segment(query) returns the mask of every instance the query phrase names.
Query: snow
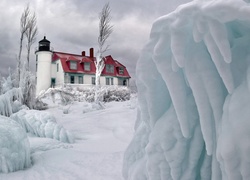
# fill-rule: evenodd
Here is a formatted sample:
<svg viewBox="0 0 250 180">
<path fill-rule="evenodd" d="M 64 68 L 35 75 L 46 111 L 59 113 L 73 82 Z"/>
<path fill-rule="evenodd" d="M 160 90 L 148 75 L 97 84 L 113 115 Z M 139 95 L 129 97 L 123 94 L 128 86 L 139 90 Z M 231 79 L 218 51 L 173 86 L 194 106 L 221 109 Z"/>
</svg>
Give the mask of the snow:
<svg viewBox="0 0 250 180">
<path fill-rule="evenodd" d="M 0 179 L 9 180 L 31 180 L 36 179 L 40 180 L 49 179 L 60 179 L 74 180 L 78 179 L 91 180 L 122 180 L 122 165 L 124 152 L 132 138 L 134 132 L 133 128 L 136 115 L 136 100 L 132 98 L 132 101 L 105 103 L 105 109 L 101 110 L 97 110 L 89 109 L 91 104 L 84 102 L 75 102 L 70 106 L 68 114 L 63 114 L 64 106 L 56 105 L 40 114 L 42 116 L 46 115 L 47 117 L 54 116 L 57 122 L 57 124 L 62 126 L 71 133 L 75 138 L 75 143 L 70 144 L 59 141 L 55 139 L 43 137 L 38 137 L 31 133 L 27 134 L 30 142 L 30 147 L 32 166 L 24 171 L 18 171 L 6 174 L 0 172 Z M 37 112 L 33 112 L 31 114 L 38 116 Z M 27 118 L 28 114 L 25 115 Z"/>
<path fill-rule="evenodd" d="M 250 78 L 250 52 L 249 48 L 250 42 L 250 10 L 249 1 L 235 0 L 195 0 L 187 4 L 179 6 L 175 11 L 156 20 L 153 24 L 149 40 L 143 49 L 137 65 L 138 113 L 135 128 L 135 134 L 125 154 L 123 173 L 125 179 L 136 180 L 153 179 L 151 180 L 172 179 L 176 180 L 183 179 L 211 179 L 215 180 L 228 179 L 250 179 L 250 165 L 248 157 L 250 153 L 250 120 L 249 104 Z"/>
<path fill-rule="evenodd" d="M 0 138 L 1 136 L 0 143 L 0 173 L 6 173 L 15 171 L 20 170 L 22 170 L 31 166 L 30 151 L 30 146 L 26 132 L 25 132 L 19 124 L 9 118 L 4 116 L 0 116 Z"/>
</svg>

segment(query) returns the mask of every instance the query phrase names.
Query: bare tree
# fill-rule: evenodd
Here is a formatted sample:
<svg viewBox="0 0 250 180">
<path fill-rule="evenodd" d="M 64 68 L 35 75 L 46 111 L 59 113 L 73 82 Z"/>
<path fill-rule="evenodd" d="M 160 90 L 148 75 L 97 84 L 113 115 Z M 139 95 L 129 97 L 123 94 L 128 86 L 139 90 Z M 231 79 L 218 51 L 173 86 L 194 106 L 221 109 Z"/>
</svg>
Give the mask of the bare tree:
<svg viewBox="0 0 250 180">
<path fill-rule="evenodd" d="M 96 77 L 95 81 L 96 85 L 95 98 L 95 102 L 99 104 L 100 102 L 100 98 L 99 94 L 100 88 L 100 77 L 103 70 L 105 66 L 105 58 L 103 55 L 104 52 L 107 51 L 107 50 L 109 46 L 105 46 L 106 41 L 112 32 L 113 30 L 113 26 L 109 24 L 111 19 L 110 12 L 111 12 L 110 7 L 108 2 L 107 4 L 105 4 L 99 16 L 100 21 L 99 22 L 99 29 L 98 44 L 99 48 L 98 50 L 98 54 L 96 58 L 95 64 L 96 68 Z"/>
<path fill-rule="evenodd" d="M 28 27 L 25 33 L 25 35 L 27 39 L 27 61 L 26 70 L 29 70 L 29 61 L 30 53 L 30 49 L 32 45 L 35 41 L 38 31 L 37 26 L 36 14 L 34 12 L 33 15 L 28 17 Z"/>
<path fill-rule="evenodd" d="M 25 33 L 27 30 L 29 26 L 29 21 L 28 19 L 30 15 L 30 12 L 29 3 L 24 10 L 21 16 L 20 23 L 20 34 L 21 32 L 20 39 L 20 44 L 18 58 L 17 75 L 17 83 L 18 85 L 20 80 L 21 66 L 21 56 L 22 52 L 23 40 Z"/>
</svg>

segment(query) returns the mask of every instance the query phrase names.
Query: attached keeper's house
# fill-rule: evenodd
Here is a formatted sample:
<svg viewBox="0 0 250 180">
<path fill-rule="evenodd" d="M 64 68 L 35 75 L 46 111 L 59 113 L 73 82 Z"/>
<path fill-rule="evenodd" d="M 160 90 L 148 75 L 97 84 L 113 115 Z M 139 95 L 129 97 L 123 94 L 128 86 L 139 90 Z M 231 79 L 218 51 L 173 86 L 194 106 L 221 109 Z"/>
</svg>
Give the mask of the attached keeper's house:
<svg viewBox="0 0 250 180">
<path fill-rule="evenodd" d="M 43 40 L 39 41 L 39 46 L 36 52 L 36 79 L 37 83 L 36 88 L 37 95 L 42 91 L 52 87 L 62 86 L 66 85 L 77 86 L 90 86 L 95 84 L 95 64 L 94 49 L 90 48 L 88 56 L 84 51 L 79 55 L 61 52 L 52 51 L 50 47 L 50 43 L 45 36 Z M 102 72 L 100 80 L 101 85 L 113 85 L 128 86 L 129 82 L 130 76 L 125 66 L 113 59 L 111 55 L 105 57 L 105 66 Z"/>
</svg>

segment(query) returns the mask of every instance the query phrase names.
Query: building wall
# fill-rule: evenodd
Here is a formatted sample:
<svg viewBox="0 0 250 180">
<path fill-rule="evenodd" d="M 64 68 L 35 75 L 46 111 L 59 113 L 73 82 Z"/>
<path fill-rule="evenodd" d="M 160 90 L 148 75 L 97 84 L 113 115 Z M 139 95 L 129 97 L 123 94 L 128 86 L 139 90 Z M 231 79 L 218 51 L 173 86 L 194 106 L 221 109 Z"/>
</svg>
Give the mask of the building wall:
<svg viewBox="0 0 250 180">
<path fill-rule="evenodd" d="M 95 77 L 95 75 L 89 75 L 85 74 L 84 77 L 84 84 L 92 84 L 92 77 Z"/>
<path fill-rule="evenodd" d="M 61 63 L 61 61 L 59 60 L 55 61 L 52 63 L 51 76 L 52 74 L 51 78 L 55 78 L 56 80 L 56 84 L 54 85 L 58 86 L 62 86 L 64 83 L 64 74 L 63 69 Z"/>
<path fill-rule="evenodd" d="M 50 88 L 51 84 L 51 64 L 52 52 L 48 51 L 38 51 L 37 53 L 36 51 L 37 59 L 37 74 L 36 72 L 37 82 L 36 91 L 36 95 L 39 95 L 40 92 L 49 88 Z"/>
</svg>

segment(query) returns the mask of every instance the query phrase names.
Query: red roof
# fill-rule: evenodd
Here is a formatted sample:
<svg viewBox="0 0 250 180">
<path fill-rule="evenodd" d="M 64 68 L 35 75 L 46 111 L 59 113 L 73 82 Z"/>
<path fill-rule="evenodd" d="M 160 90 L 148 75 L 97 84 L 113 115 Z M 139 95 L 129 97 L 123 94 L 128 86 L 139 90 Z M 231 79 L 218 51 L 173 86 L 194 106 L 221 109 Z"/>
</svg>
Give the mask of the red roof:
<svg viewBox="0 0 250 180">
<path fill-rule="evenodd" d="M 93 57 L 78 55 L 60 52 L 53 52 L 52 61 L 55 61 L 60 60 L 63 68 L 64 72 L 71 73 L 78 73 L 91 74 L 95 74 L 95 70 L 96 70 L 94 62 L 95 61 L 95 57 Z M 105 67 L 101 75 L 111 76 L 122 77 L 126 78 L 130 78 L 130 76 L 125 66 L 120 63 L 116 60 L 113 59 L 111 55 L 105 57 L 105 65 L 109 64 L 114 66 L 114 72 L 112 73 L 106 72 L 106 68 Z M 77 69 L 70 69 L 70 61 L 75 61 L 77 64 Z M 84 69 L 84 63 L 90 63 L 90 71 Z"/>
</svg>

